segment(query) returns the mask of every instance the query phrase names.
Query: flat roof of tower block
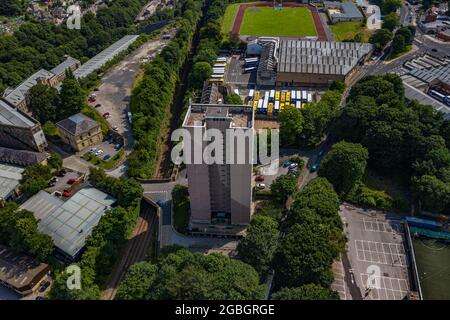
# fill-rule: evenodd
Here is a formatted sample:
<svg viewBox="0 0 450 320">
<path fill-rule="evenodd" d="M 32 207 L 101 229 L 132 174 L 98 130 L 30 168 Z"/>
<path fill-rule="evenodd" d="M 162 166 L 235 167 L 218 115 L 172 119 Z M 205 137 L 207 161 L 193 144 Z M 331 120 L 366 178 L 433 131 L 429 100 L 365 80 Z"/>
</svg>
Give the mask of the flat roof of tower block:
<svg viewBox="0 0 450 320">
<path fill-rule="evenodd" d="M 191 127 L 194 126 L 201 126 L 205 125 L 205 119 L 229 119 L 231 122 L 230 128 L 253 128 L 253 108 L 245 106 L 237 105 L 215 104 L 192 104 L 189 109 L 184 122 L 183 126 Z"/>
</svg>

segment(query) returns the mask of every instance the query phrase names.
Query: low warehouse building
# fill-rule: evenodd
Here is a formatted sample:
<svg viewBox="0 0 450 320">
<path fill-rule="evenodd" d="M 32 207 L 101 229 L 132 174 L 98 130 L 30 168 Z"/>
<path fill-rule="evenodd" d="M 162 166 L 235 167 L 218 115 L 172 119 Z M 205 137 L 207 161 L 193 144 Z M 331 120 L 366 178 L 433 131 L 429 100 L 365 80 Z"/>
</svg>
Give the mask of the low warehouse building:
<svg viewBox="0 0 450 320">
<path fill-rule="evenodd" d="M 363 64 L 370 55 L 373 49 L 371 44 L 351 42 L 324 42 L 285 40 L 281 40 L 279 49 L 276 84 L 282 86 L 328 86 L 335 80 L 340 80 L 348 82 L 356 72 L 359 66 Z"/>
<path fill-rule="evenodd" d="M 32 293 L 38 288 L 39 284 L 45 276 L 50 270 L 48 264 L 40 263 L 34 259 L 26 255 L 16 252 L 0 244 L 0 283 L 12 289 L 21 295 L 26 295 Z"/>
<path fill-rule="evenodd" d="M 0 163 L 0 208 L 4 203 L 7 200 L 15 198 L 19 193 L 20 182 L 22 179 L 22 175 L 24 168 L 9 165 Z"/>
<path fill-rule="evenodd" d="M 346 2 L 324 1 L 324 6 L 330 18 L 333 23 L 354 21 L 363 21 L 364 17 L 356 5 L 352 2 Z"/>
<path fill-rule="evenodd" d="M 116 201 L 116 199 L 101 191 L 95 188 L 89 187 L 80 190 L 67 200 L 64 201 L 42 190 L 21 205 L 20 209 L 31 211 L 39 222 L 39 227 L 40 232 L 49 235 L 52 239 L 56 248 L 67 257 L 71 260 L 77 259 L 84 248 L 86 239 L 91 233 L 93 228 L 97 225 L 101 218 L 111 207 Z"/>
</svg>

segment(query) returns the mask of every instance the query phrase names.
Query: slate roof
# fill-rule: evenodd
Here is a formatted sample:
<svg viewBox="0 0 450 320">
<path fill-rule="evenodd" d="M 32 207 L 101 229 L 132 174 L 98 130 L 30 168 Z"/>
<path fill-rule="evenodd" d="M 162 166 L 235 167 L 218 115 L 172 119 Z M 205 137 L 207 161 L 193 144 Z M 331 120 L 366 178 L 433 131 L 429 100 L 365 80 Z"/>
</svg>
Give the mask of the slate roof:
<svg viewBox="0 0 450 320">
<path fill-rule="evenodd" d="M 85 133 L 99 126 L 97 122 L 81 113 L 78 113 L 58 122 L 57 126 L 75 136 Z"/>
</svg>

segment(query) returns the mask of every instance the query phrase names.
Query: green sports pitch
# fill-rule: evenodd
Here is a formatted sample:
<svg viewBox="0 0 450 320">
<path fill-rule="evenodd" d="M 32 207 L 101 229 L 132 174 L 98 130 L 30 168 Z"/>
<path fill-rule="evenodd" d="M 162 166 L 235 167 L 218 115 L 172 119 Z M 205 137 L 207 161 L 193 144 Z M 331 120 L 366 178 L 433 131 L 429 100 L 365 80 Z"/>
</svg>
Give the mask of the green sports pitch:
<svg viewBox="0 0 450 320">
<path fill-rule="evenodd" d="M 267 36 L 284 36 L 288 37 L 311 36 L 317 36 L 317 32 L 312 15 L 309 9 L 301 7 L 284 7 L 280 10 L 276 10 L 271 7 L 248 7 L 245 11 L 243 20 L 241 24 L 239 33 L 242 35 Z"/>
</svg>

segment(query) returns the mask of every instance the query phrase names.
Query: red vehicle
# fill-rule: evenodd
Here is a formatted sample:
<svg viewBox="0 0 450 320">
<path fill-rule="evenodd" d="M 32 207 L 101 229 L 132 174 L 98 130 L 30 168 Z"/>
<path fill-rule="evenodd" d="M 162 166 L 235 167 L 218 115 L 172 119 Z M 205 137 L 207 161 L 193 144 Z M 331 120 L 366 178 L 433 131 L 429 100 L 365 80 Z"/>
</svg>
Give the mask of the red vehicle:
<svg viewBox="0 0 450 320">
<path fill-rule="evenodd" d="M 110 116 L 110 114 L 111 113 L 107 112 L 103 114 L 103 117 L 106 118 Z"/>
<path fill-rule="evenodd" d="M 256 177 L 255 180 L 255 181 L 259 182 L 264 181 L 264 177 L 260 175 Z"/>
<path fill-rule="evenodd" d="M 89 97 L 88 101 L 92 103 L 96 101 L 96 98 L 94 97 Z"/>
<path fill-rule="evenodd" d="M 62 195 L 64 196 L 62 197 L 70 197 L 71 195 L 71 193 L 67 191 L 64 191 Z"/>
<path fill-rule="evenodd" d="M 75 183 L 77 180 L 78 179 L 72 178 L 68 180 L 67 183 L 67 184 L 71 185 Z"/>
</svg>

